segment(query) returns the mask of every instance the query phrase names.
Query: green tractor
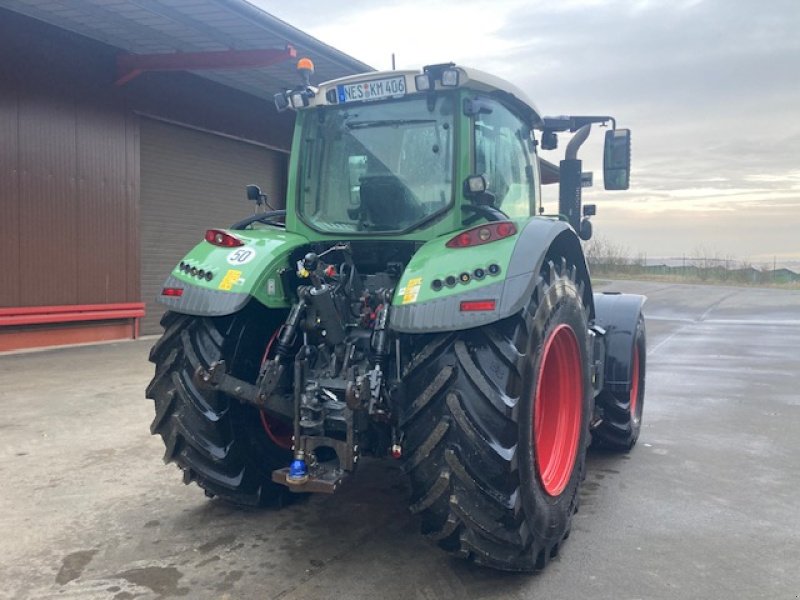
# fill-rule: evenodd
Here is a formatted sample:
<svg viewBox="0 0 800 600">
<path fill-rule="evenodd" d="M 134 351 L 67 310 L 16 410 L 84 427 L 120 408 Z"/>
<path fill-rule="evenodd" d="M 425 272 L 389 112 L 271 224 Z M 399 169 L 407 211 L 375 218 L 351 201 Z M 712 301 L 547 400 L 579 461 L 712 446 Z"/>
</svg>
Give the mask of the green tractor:
<svg viewBox="0 0 800 600">
<path fill-rule="evenodd" d="M 604 180 L 606 189 L 628 189 L 631 135 L 608 116 L 543 117 L 520 89 L 486 73 L 452 64 L 427 65 L 420 71 L 369 72 L 312 86 L 308 58 L 298 64 L 303 83 L 274 97 L 278 110 L 296 110 L 285 210 L 272 210 L 256 185 L 246 188 L 256 213 L 227 229 L 214 229 L 174 267 L 162 290 L 164 334 L 150 352 L 157 369 L 146 394 L 156 402 L 151 432 L 161 435 L 166 446 L 165 461 L 178 463 L 186 483 L 194 481 L 209 495 L 244 505 L 279 503 L 298 493 L 334 493 L 354 475 L 363 456 L 399 461 L 411 482 L 410 510 L 420 516 L 422 532 L 443 549 L 493 568 L 526 572 L 544 567 L 569 534 L 590 441 L 628 452 L 640 433 L 645 377 L 645 331 L 641 295 L 594 294 L 580 239 L 590 238 L 592 206 L 581 207 L 582 172 L 577 152 L 593 124 L 612 124 L 605 137 Z M 540 159 L 537 150 L 556 148 L 558 132 L 574 132 L 559 166 Z M 542 215 L 541 185 L 559 182 L 559 215 Z"/>
</svg>

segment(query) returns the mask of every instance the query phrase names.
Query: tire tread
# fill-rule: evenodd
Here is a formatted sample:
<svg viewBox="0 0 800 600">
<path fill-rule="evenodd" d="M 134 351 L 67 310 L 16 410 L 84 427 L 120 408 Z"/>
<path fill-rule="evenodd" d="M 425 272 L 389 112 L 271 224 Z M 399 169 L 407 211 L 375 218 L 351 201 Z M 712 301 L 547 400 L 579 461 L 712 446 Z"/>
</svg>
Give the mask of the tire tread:
<svg viewBox="0 0 800 600">
<path fill-rule="evenodd" d="M 552 556 L 556 556 L 569 528 L 556 539 L 535 535 L 523 507 L 517 439 L 509 440 L 508 427 L 518 428 L 519 394 L 530 336 L 545 329 L 549 323 L 540 314 L 551 312 L 563 292 L 560 286 L 571 286 L 576 294 L 575 270 L 561 260 L 547 262 L 529 303 L 519 315 L 477 329 L 434 337 L 419 352 L 406 369 L 407 394 L 414 400 L 401 422 L 407 441 L 417 444 L 404 460 L 412 485 L 411 511 L 421 516 L 423 533 L 445 550 L 490 567 L 514 571 L 533 571 L 544 567 Z M 576 467 L 583 476 L 585 443 Z M 578 497 L 576 487 L 574 497 L 569 500 L 569 517 Z M 549 308 L 543 311 L 537 310 L 540 304 Z"/>
</svg>

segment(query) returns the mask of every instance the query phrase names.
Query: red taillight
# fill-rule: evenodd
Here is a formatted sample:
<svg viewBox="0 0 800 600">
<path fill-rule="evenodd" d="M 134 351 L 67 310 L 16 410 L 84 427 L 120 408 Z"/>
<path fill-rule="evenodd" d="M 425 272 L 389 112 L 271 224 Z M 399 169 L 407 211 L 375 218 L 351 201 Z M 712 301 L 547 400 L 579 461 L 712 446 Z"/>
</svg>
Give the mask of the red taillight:
<svg viewBox="0 0 800 600">
<path fill-rule="evenodd" d="M 183 288 L 163 288 L 161 295 L 163 296 L 178 297 L 182 296 L 183 292 Z"/>
<path fill-rule="evenodd" d="M 448 242 L 447 245 L 449 247 L 466 247 L 472 245 L 472 239 L 469 233 L 465 231 L 465 233 L 460 234 Z"/>
<path fill-rule="evenodd" d="M 516 225 L 509 221 L 489 223 L 467 230 L 459 234 L 447 242 L 446 246 L 450 248 L 460 248 L 476 246 L 488 243 L 509 237 L 517 233 Z"/>
<path fill-rule="evenodd" d="M 504 238 L 512 235 L 517 232 L 512 222 L 502 222 L 497 224 L 496 229 L 497 234 L 500 238 Z"/>
<path fill-rule="evenodd" d="M 476 300 L 474 301 L 461 301 L 460 306 L 460 311 L 465 312 L 494 311 L 496 307 L 496 300 Z"/>
<path fill-rule="evenodd" d="M 205 240 L 214 245 L 224 247 L 235 247 L 242 246 L 245 244 L 241 240 L 223 231 L 215 229 L 208 229 L 205 234 Z"/>
</svg>

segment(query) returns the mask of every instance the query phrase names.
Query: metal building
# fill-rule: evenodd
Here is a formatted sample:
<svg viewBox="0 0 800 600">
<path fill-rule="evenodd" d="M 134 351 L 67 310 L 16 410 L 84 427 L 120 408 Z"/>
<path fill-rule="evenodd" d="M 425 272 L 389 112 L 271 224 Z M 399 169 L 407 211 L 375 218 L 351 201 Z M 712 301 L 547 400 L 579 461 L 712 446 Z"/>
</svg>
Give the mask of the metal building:
<svg viewBox="0 0 800 600">
<path fill-rule="evenodd" d="M 277 114 L 271 102 L 273 92 L 297 85 L 294 56 L 310 56 L 316 62 L 317 81 L 370 70 L 368 66 L 241 0 L 2 0 L 0 11 L 0 230 L 0 350 L 47 345 L 134 337 L 140 333 L 158 333 L 160 310 L 154 299 L 173 262 L 199 240 L 208 226 L 227 226 L 248 213 L 243 187 L 250 182 L 260 185 L 275 206 L 284 203 L 285 175 L 293 117 L 288 113 Z"/>
</svg>

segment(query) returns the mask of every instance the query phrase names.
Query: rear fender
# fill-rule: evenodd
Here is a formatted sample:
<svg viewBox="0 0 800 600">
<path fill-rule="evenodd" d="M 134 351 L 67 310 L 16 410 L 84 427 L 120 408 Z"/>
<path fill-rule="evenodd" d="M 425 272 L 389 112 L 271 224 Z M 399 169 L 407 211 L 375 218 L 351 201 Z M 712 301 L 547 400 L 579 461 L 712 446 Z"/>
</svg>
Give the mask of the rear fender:
<svg viewBox="0 0 800 600">
<path fill-rule="evenodd" d="M 594 302 L 596 313 L 594 325 L 603 332 L 602 337 L 605 348 L 605 365 L 603 371 L 603 388 L 613 393 L 626 394 L 630 391 L 632 363 L 636 329 L 646 297 L 641 295 L 612 293 L 594 293 Z"/>
<path fill-rule="evenodd" d="M 405 333 L 425 333 L 462 330 L 484 325 L 504 319 L 520 311 L 531 298 L 545 261 L 557 257 L 566 257 L 568 262 L 576 267 L 576 277 L 584 286 L 584 299 L 590 319 L 594 317 L 594 307 L 588 271 L 578 237 L 566 222 L 536 217 L 525 221 L 514 221 L 520 232 L 513 237 L 470 248 L 447 248 L 445 244 L 453 235 L 438 238 L 427 243 L 418 251 L 407 266 L 394 297 L 390 322 L 393 330 Z M 489 311 L 465 312 L 461 310 L 461 302 L 475 300 L 494 300 L 496 309 Z M 501 269 L 496 276 L 486 275 L 481 281 L 472 277 L 475 267 L 487 269 L 493 263 Z M 454 276 L 457 280 L 454 286 L 436 291 L 431 284 L 436 280 L 444 281 L 447 276 Z M 470 280 L 464 284 L 458 280 L 461 273 L 470 274 Z"/>
<path fill-rule="evenodd" d="M 241 240 L 245 244 L 237 247 L 219 247 L 204 240 L 192 249 L 175 267 L 164 283 L 164 288 L 178 288 L 182 290 L 181 296 L 160 296 L 156 299 L 173 311 L 200 316 L 220 316 L 234 313 L 242 309 L 252 297 L 270 308 L 285 308 L 291 306 L 285 295 L 279 271 L 288 265 L 288 258 L 292 251 L 309 243 L 305 237 L 274 228 L 227 232 Z M 181 263 L 196 269 L 198 274 L 193 275 L 181 269 Z M 210 281 L 199 276 L 199 270 L 213 275 Z"/>
</svg>

